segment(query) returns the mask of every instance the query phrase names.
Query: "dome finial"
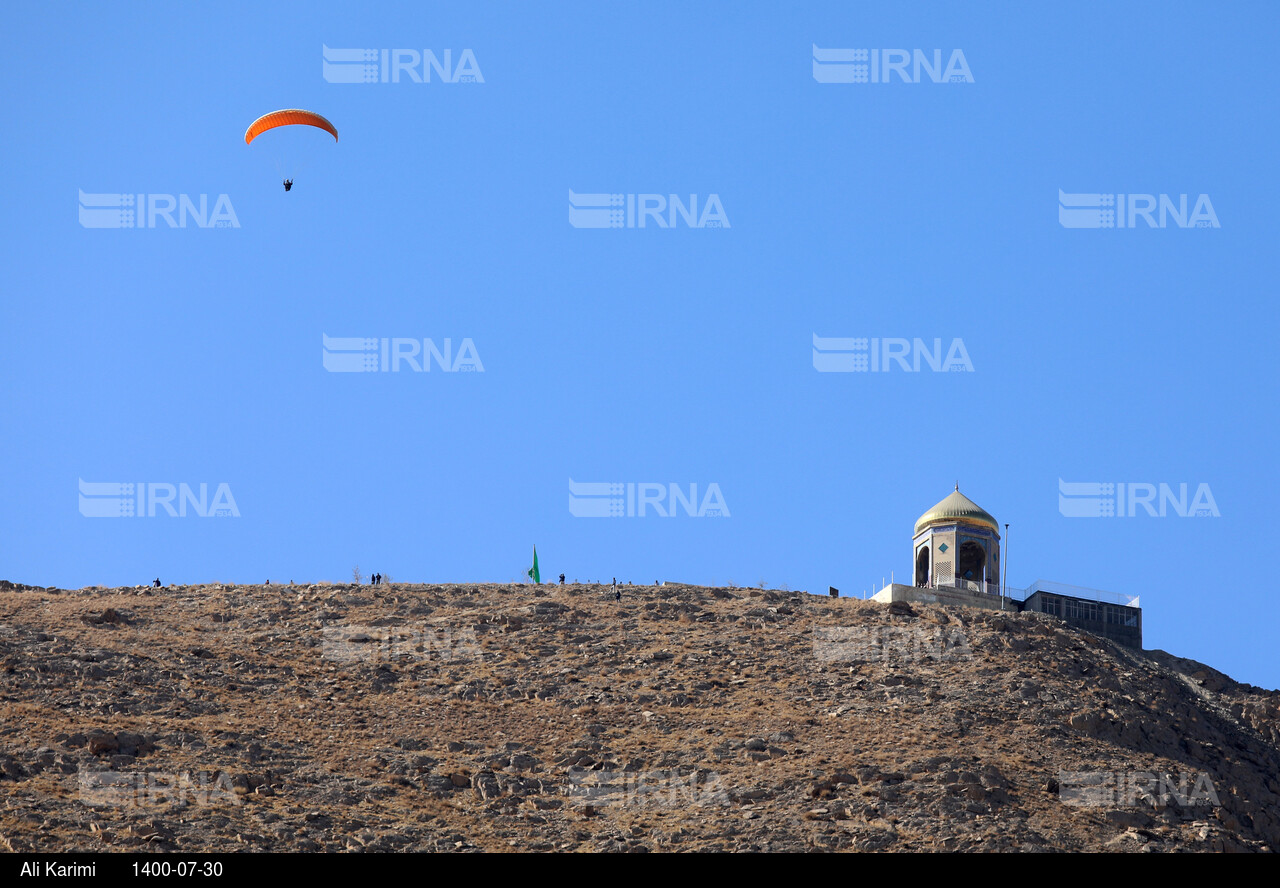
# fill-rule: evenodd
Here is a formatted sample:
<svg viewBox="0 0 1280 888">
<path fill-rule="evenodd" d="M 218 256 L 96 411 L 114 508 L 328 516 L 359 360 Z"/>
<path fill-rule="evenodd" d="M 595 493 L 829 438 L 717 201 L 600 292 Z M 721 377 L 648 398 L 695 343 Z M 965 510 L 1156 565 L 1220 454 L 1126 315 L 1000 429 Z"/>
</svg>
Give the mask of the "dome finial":
<svg viewBox="0 0 1280 888">
<path fill-rule="evenodd" d="M 955 483 L 955 489 L 958 493 L 958 479 Z"/>
</svg>

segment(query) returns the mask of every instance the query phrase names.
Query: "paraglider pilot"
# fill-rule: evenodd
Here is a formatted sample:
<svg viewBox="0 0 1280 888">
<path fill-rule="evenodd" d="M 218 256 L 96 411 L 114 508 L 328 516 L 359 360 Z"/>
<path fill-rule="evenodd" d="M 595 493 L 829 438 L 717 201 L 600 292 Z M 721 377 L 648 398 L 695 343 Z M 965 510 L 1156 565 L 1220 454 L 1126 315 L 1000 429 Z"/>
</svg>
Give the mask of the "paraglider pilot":
<svg viewBox="0 0 1280 888">
<path fill-rule="evenodd" d="M 285 179 L 283 185 L 284 183 L 284 188 L 287 193 L 290 190 L 293 184 L 291 179 Z"/>
</svg>

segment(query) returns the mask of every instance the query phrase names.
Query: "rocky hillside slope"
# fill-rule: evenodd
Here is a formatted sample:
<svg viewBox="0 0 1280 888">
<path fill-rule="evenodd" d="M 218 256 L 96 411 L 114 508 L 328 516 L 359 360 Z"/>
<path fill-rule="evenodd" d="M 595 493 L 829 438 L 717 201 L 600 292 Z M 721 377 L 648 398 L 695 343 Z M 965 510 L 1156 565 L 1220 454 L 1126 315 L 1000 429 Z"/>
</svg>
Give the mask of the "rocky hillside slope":
<svg viewBox="0 0 1280 888">
<path fill-rule="evenodd" d="M 0 583 L 0 850 L 133 850 L 491 850 L 885 850 L 1274 850 L 1280 847 L 1280 693 L 1235 683 L 1215 670 L 1165 654 L 1125 650 L 1046 616 L 826 598 L 791 592 L 675 586 L 601 586 L 407 585 L 202 586 L 61 590 Z"/>
</svg>

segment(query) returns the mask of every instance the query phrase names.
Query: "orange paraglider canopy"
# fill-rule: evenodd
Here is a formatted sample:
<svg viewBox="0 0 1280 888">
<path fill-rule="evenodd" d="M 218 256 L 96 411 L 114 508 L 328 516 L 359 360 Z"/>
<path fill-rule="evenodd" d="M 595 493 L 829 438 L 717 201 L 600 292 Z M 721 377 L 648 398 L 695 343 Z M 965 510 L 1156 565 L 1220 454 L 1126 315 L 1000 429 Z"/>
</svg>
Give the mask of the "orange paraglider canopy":
<svg viewBox="0 0 1280 888">
<path fill-rule="evenodd" d="M 336 141 L 338 137 L 337 129 L 327 119 L 320 115 L 310 111 L 299 109 L 285 109 L 265 114 L 250 125 L 245 134 L 245 144 L 250 144 L 254 138 L 266 131 L 277 127 L 289 125 L 310 125 L 324 130 L 333 135 Z"/>
</svg>

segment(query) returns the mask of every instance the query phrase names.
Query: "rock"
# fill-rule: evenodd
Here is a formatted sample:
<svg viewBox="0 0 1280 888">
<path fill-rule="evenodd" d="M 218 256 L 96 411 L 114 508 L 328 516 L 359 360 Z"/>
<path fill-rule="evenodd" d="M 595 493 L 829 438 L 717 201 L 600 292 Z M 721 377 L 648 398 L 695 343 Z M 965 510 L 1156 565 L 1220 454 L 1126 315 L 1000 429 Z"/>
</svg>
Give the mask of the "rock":
<svg viewBox="0 0 1280 888">
<path fill-rule="evenodd" d="M 83 618 L 84 622 L 95 625 L 100 625 L 107 624 L 114 625 L 122 622 L 126 622 L 123 616 L 113 608 L 108 608 L 98 615 L 90 615 Z"/>
<path fill-rule="evenodd" d="M 1008 788 L 1009 782 L 994 764 L 988 764 L 982 768 L 980 775 L 980 781 L 983 786 L 990 788 Z"/>
<path fill-rule="evenodd" d="M 887 830 L 878 829 L 859 833 L 857 837 L 852 839 L 852 845 L 855 850 L 862 851 L 874 851 L 881 850 L 894 843 L 898 839 L 896 834 Z"/>
<path fill-rule="evenodd" d="M 1101 715 L 1093 710 L 1081 710 L 1069 716 L 1068 723 L 1073 729 L 1089 735 L 1096 735 L 1102 723 Z"/>
<path fill-rule="evenodd" d="M 477 774 L 471 782 L 477 795 L 482 799 L 486 800 L 497 798 L 502 792 L 496 777 L 492 772 L 482 772 Z"/>
<path fill-rule="evenodd" d="M 429 792 L 439 795 L 446 794 L 455 791 L 457 788 L 451 778 L 447 776 L 435 775 L 426 778 L 424 782 L 424 788 Z"/>
<path fill-rule="evenodd" d="M 153 751 L 155 746 L 152 740 L 141 734 L 126 731 L 116 732 L 117 747 L 120 754 L 132 756 L 141 755 Z"/>
<path fill-rule="evenodd" d="M 87 736 L 87 749 L 90 754 L 98 756 L 114 753 L 120 748 L 115 734 L 99 730 L 95 730 Z"/>
<path fill-rule="evenodd" d="M 1151 822 L 1150 818 L 1140 811 L 1133 809 L 1114 809 L 1106 812 L 1104 816 L 1107 822 L 1123 827 L 1147 827 Z"/>
</svg>

